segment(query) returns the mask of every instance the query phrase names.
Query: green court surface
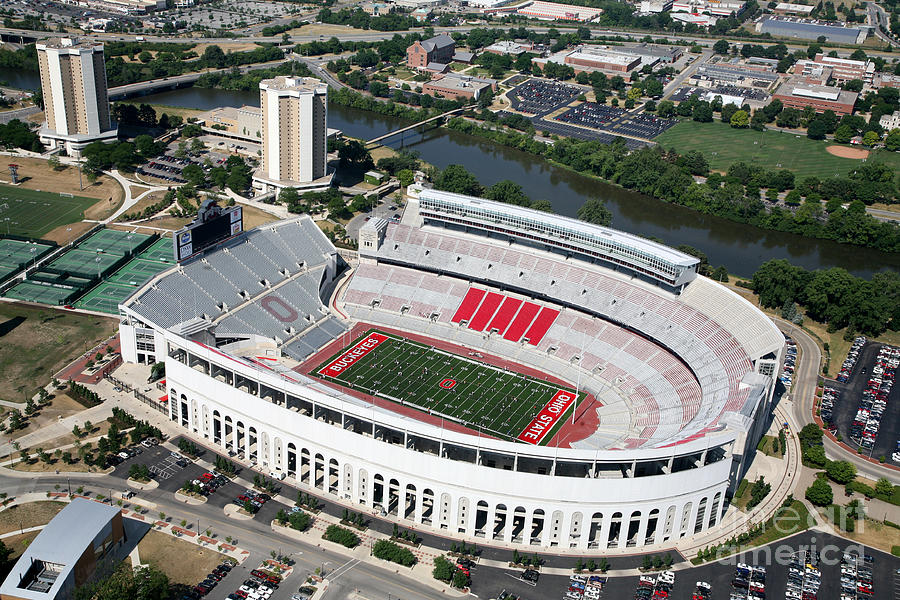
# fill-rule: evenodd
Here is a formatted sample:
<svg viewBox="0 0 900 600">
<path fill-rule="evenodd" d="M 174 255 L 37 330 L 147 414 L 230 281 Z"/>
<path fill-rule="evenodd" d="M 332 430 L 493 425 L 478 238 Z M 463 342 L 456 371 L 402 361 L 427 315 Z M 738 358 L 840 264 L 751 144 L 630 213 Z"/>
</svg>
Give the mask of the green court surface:
<svg viewBox="0 0 900 600">
<path fill-rule="evenodd" d="M 170 266 L 175 263 L 173 249 L 173 243 L 171 238 L 161 238 L 144 250 L 138 256 L 139 258 L 166 264 Z"/>
<path fill-rule="evenodd" d="M 140 234 L 109 229 L 102 229 L 83 241 L 78 246 L 79 249 L 95 252 L 101 252 L 123 256 L 131 252 L 151 237 L 145 234 Z"/>
<path fill-rule="evenodd" d="M 136 258 L 126 264 L 114 274 L 106 278 L 105 281 L 135 287 L 139 287 L 158 273 L 169 268 L 171 266 L 163 263 L 154 262 L 140 258 Z"/>
<path fill-rule="evenodd" d="M 701 151 L 706 157 L 712 170 L 725 171 L 734 163 L 741 161 L 762 166 L 770 170 L 791 169 L 799 179 L 807 176 L 828 177 L 847 177 L 848 171 L 863 163 L 859 160 L 838 157 L 826 152 L 831 142 L 808 139 L 806 136 L 772 131 L 757 131 L 750 129 L 736 129 L 720 122 L 706 123 L 683 121 L 656 137 L 654 141 L 667 149 L 673 148 L 680 154 L 696 150 Z M 882 162 L 896 170 L 900 169 L 900 153 L 877 150 L 866 160 Z"/>
<path fill-rule="evenodd" d="M 50 268 L 66 271 L 74 275 L 88 278 L 102 276 L 113 264 L 122 259 L 120 255 L 84 250 L 79 247 L 59 257 L 50 264 Z"/>
<path fill-rule="evenodd" d="M 398 336 L 372 330 L 318 366 L 311 375 L 437 416 L 502 439 L 528 441 L 522 437 L 555 399 L 564 394 L 574 399 L 576 390 L 481 362 L 477 358 L 462 356 Z M 570 403 L 549 421 L 536 444 L 548 444 L 574 408 L 574 404 Z M 375 336 L 382 338 L 377 344 L 365 351 L 358 350 L 361 343 L 368 343 Z M 349 349 L 363 354 L 347 359 Z M 587 396 L 583 393 L 578 393 L 579 404 Z"/>
<path fill-rule="evenodd" d="M 114 314 L 118 313 L 118 305 L 132 294 L 138 288 L 107 282 L 102 282 L 75 303 L 75 307 Z"/>
<path fill-rule="evenodd" d="M 24 281 L 16 285 L 5 293 L 6 297 L 25 301 L 34 302 L 52 305 L 58 305 L 63 304 L 68 297 L 75 291 L 74 288 L 57 287 Z"/>
<path fill-rule="evenodd" d="M 84 210 L 99 201 L 97 199 L 76 196 L 68 197 L 55 193 L 24 189 L 19 187 L 0 185 L 0 234 L 12 234 L 27 237 L 39 238 L 57 227 L 82 220 L 84 216 Z"/>
<path fill-rule="evenodd" d="M 26 264 L 32 260 L 38 259 L 54 248 L 47 244 L 43 244 L 5 238 L 0 238 L 0 281 L 4 280 L 7 276 L 19 270 L 22 264 Z"/>
</svg>

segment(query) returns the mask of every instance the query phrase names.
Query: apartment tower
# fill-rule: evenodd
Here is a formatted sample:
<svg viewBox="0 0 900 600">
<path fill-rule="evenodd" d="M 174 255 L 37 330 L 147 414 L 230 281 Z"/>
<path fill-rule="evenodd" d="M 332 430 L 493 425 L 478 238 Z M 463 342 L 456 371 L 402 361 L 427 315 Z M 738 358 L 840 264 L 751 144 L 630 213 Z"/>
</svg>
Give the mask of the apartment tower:
<svg viewBox="0 0 900 600">
<path fill-rule="evenodd" d="M 254 179 L 258 185 L 268 190 L 295 187 L 307 189 L 330 183 L 320 181 L 327 176 L 327 85 L 317 79 L 311 78 L 281 76 L 260 81 L 260 104 L 262 112 L 262 166 L 256 173 Z"/>
<path fill-rule="evenodd" d="M 40 43 L 36 45 L 46 117 L 46 121 L 40 132 L 41 142 L 56 147 L 64 147 L 70 155 L 77 156 L 86 145 L 97 140 L 112 141 L 117 137 L 117 131 L 111 122 L 103 45 L 89 42 L 77 44 L 73 39 L 63 38 L 55 42 Z"/>
</svg>

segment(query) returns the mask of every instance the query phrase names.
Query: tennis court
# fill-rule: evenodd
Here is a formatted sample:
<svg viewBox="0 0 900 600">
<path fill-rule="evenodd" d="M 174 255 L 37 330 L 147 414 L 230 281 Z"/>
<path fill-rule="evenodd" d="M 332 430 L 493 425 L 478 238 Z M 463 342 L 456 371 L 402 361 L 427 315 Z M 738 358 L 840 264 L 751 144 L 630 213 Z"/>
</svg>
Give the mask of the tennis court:
<svg viewBox="0 0 900 600">
<path fill-rule="evenodd" d="M 70 288 L 39 284 L 28 281 L 23 281 L 6 292 L 6 297 L 26 301 L 54 305 L 64 304 L 69 297 L 77 290 Z"/>
<path fill-rule="evenodd" d="M 98 202 L 97 198 L 90 198 L 75 196 L 69 197 L 53 192 L 44 192 L 4 185 L 0 185 L 0 232 L 28 237 L 40 237 L 57 227 L 82 220 L 84 215 L 84 210 Z"/>
<path fill-rule="evenodd" d="M 4 280 L 10 275 L 21 269 L 22 265 L 40 258 L 53 249 L 52 245 L 5 238 L 0 238 L 0 281 Z"/>
<path fill-rule="evenodd" d="M 170 266 L 174 264 L 173 243 L 171 238 L 161 238 L 144 250 L 138 256 L 139 258 L 156 262 L 165 263 Z"/>
<path fill-rule="evenodd" d="M 127 255 L 149 239 L 149 235 L 121 231 L 110 229 L 102 229 L 78 245 L 79 249 L 118 255 L 119 257 Z"/>
<path fill-rule="evenodd" d="M 118 305 L 136 291 L 136 287 L 107 282 L 103 282 L 98 285 L 92 290 L 76 302 L 75 306 L 79 308 L 114 314 L 118 313 Z"/>
<path fill-rule="evenodd" d="M 49 268 L 66 271 L 74 275 L 89 278 L 101 275 L 111 268 L 113 264 L 122 259 L 122 255 L 103 253 L 92 251 L 84 250 L 79 247 L 61 256 L 50 264 Z"/>
<path fill-rule="evenodd" d="M 162 263 L 154 262 L 140 258 L 136 258 L 126 264 L 115 273 L 106 279 L 107 282 L 137 287 L 142 285 L 158 273 L 169 268 L 172 266 Z"/>
</svg>

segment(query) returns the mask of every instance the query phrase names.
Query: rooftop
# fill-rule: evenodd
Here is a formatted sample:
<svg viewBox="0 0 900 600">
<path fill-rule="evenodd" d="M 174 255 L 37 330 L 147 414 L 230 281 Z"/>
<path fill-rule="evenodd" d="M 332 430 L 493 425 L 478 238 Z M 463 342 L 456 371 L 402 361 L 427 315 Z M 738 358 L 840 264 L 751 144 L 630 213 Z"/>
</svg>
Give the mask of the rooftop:
<svg viewBox="0 0 900 600">
<path fill-rule="evenodd" d="M 791 79 L 782 84 L 776 92 L 779 94 L 835 102 L 850 105 L 854 104 L 858 96 L 857 92 L 852 92 L 833 87 L 813 84 L 809 84 L 797 79 Z"/>
<path fill-rule="evenodd" d="M 472 76 L 460 75 L 453 73 L 449 73 L 428 82 L 428 85 L 449 90 L 470 90 L 474 88 L 481 88 L 495 85 L 496 81 L 492 79 L 482 78 Z"/>
<path fill-rule="evenodd" d="M 49 40 L 36 44 L 37 49 L 50 49 L 87 50 L 103 49 L 103 44 L 94 42 L 90 40 L 79 42 L 77 38 L 57 38 L 59 39 Z"/>
<path fill-rule="evenodd" d="M 318 79 L 310 77 L 298 77 L 278 76 L 271 79 L 261 80 L 259 86 L 261 90 L 266 90 L 283 91 L 300 93 L 323 94 L 327 93 L 327 85 Z"/>
<path fill-rule="evenodd" d="M 698 263 L 698 259 L 669 247 L 638 236 L 617 230 L 588 223 L 564 216 L 551 214 L 514 205 L 505 204 L 458 194 L 430 189 L 420 192 L 420 203 L 429 200 L 453 204 L 466 211 L 486 210 L 493 211 L 511 221 L 522 223 L 528 222 L 546 226 L 551 229 L 569 231 L 593 237 L 603 238 L 655 256 L 674 265 L 688 267 Z"/>
<path fill-rule="evenodd" d="M 420 42 L 420 43 L 427 51 L 431 51 L 442 48 L 455 46 L 455 42 L 452 37 L 446 34 L 441 34 L 439 35 Z"/>
<path fill-rule="evenodd" d="M 49 522 L 28 547 L 16 563 L 6 579 L 0 586 L 0 595 L 39 599 L 44 598 L 53 598 L 60 589 L 88 545 L 106 528 L 113 517 L 120 512 L 120 508 L 77 497 Z M 33 565 L 43 563 L 43 568 L 36 573 Z"/>
</svg>

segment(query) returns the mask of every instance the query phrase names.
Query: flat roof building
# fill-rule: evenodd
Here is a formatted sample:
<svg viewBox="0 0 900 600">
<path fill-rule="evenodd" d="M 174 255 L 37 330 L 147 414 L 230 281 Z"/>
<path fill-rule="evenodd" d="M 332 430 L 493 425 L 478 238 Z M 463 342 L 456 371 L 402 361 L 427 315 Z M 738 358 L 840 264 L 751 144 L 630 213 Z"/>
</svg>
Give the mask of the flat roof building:
<svg viewBox="0 0 900 600">
<path fill-rule="evenodd" d="M 0 587 L 0 597 L 4 600 L 52 600 L 69 598 L 77 587 L 92 579 L 96 574 L 110 572 L 123 557 L 122 551 L 127 538 L 120 508 L 81 498 L 76 498 L 48 523 L 22 554 Z"/>
<path fill-rule="evenodd" d="M 743 12 L 746 6 L 745 2 L 738 0 L 674 0 L 671 11 L 674 13 L 679 12 L 685 12 L 693 14 L 699 14 L 706 13 L 710 15 L 721 17 L 727 17 L 733 14 L 738 15 Z"/>
<path fill-rule="evenodd" d="M 772 36 L 816 41 L 822 36 L 829 42 L 852 44 L 862 44 L 866 38 L 868 30 L 860 28 L 843 26 L 829 22 L 789 17 L 765 16 L 757 23 L 756 28 L 757 33 L 768 33 Z"/>
<path fill-rule="evenodd" d="M 727 64 L 704 64 L 699 66 L 690 79 L 695 80 L 705 79 L 716 84 L 727 84 L 745 87 L 754 87 L 766 89 L 778 82 L 779 74 L 743 68 L 737 65 Z"/>
<path fill-rule="evenodd" d="M 90 42 L 80 44 L 68 37 L 55 42 L 40 43 L 36 45 L 46 120 L 39 133 L 42 143 L 58 148 L 64 148 L 68 154 L 78 157 L 85 146 L 96 141 L 114 141 L 117 137 L 117 130 L 111 122 L 103 45 Z"/>
<path fill-rule="evenodd" d="M 838 116 L 852 114 L 858 94 L 837 88 L 806 83 L 795 78 L 784 82 L 778 89 L 772 97 L 781 101 L 785 107 L 801 109 L 811 107 L 818 112 L 823 112 L 827 110 L 833 110 Z"/>
<path fill-rule="evenodd" d="M 270 79 L 262 80 L 259 85 L 262 116 L 262 165 L 254 175 L 254 184 L 266 191 L 288 187 L 293 187 L 306 189 L 322 187 L 331 184 L 327 172 L 327 86 L 318 79 L 280 76 Z"/>
<path fill-rule="evenodd" d="M 694 24 L 698 26 L 705 27 L 713 26 L 717 23 L 718 18 L 710 15 L 684 12 L 673 12 L 670 15 L 672 19 L 681 22 Z"/>
<path fill-rule="evenodd" d="M 201 127 L 212 134 L 260 143 L 262 142 L 262 108 L 253 106 L 231 107 L 226 106 L 213 109 L 202 115 Z"/>
<path fill-rule="evenodd" d="M 808 5 L 789 3 L 779 2 L 772 11 L 777 14 L 786 15 L 809 16 L 815 7 L 812 5 Z"/>
<path fill-rule="evenodd" d="M 641 57 L 634 54 L 605 49 L 584 46 L 566 55 L 564 59 L 565 64 L 569 64 L 577 71 L 584 71 L 583 67 L 596 70 L 627 72 L 632 70 L 642 63 Z"/>
<path fill-rule="evenodd" d="M 496 80 L 451 73 L 447 73 L 423 84 L 422 92 L 429 95 L 450 98 L 478 99 L 481 93 L 488 89 L 496 90 L 497 84 Z"/>
<path fill-rule="evenodd" d="M 555 20 L 578 21 L 585 22 L 594 20 L 603 13 L 602 9 L 549 2 L 541 0 L 536 0 L 524 4 L 515 11 L 519 14 L 544 20 Z"/>
</svg>

